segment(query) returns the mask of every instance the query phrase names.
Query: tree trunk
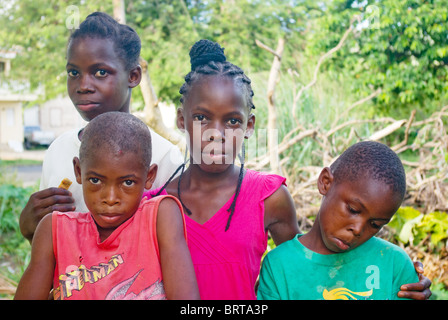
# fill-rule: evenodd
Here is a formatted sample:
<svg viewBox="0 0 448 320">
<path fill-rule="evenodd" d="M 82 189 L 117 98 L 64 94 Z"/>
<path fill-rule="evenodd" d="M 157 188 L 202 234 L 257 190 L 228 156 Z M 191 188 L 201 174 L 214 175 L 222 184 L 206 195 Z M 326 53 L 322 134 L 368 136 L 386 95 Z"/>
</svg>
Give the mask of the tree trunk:
<svg viewBox="0 0 448 320">
<path fill-rule="evenodd" d="M 145 104 L 144 115 L 144 119 L 145 123 L 149 125 L 152 129 L 171 142 L 176 145 L 183 151 L 185 142 L 183 136 L 176 131 L 165 126 L 162 119 L 162 115 L 159 107 L 158 106 L 158 100 L 154 89 L 151 83 L 151 80 L 148 71 L 148 63 L 144 59 L 140 57 L 140 64 L 142 68 L 142 79 L 140 85 Z"/>
<path fill-rule="evenodd" d="M 162 115 L 160 110 L 158 107 L 158 100 L 148 72 L 148 63 L 140 56 L 139 62 L 142 69 L 142 78 L 140 86 L 145 105 L 144 110 L 144 117 L 143 121 L 152 129 L 163 137 L 179 147 L 182 151 L 185 147 L 185 142 L 182 135 L 172 129 L 168 128 L 164 125 Z M 120 24 L 126 24 L 125 9 L 125 5 L 124 0 L 113 0 L 114 16 Z"/>
<path fill-rule="evenodd" d="M 256 44 L 274 55 L 274 59 L 272 64 L 268 81 L 267 91 L 268 113 L 268 148 L 271 171 L 278 174 L 281 174 L 281 168 L 279 162 L 278 137 L 277 118 L 274 95 L 276 84 L 278 83 L 280 75 L 281 59 L 284 50 L 285 40 L 284 38 L 279 38 L 277 47 L 275 51 L 260 42 L 261 41 L 256 40 Z"/>
</svg>

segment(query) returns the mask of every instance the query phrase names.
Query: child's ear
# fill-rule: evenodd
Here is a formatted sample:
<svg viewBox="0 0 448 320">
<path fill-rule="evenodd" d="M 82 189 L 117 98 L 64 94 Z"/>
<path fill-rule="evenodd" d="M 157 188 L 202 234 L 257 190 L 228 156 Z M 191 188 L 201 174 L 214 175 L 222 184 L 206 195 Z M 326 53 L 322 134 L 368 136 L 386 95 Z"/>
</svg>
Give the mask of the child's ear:
<svg viewBox="0 0 448 320">
<path fill-rule="evenodd" d="M 133 88 L 139 85 L 141 81 L 142 77 L 142 69 L 140 65 L 138 65 L 130 70 L 129 73 L 128 82 L 129 88 Z"/>
<path fill-rule="evenodd" d="M 251 113 L 248 118 L 246 131 L 245 132 L 244 138 L 247 139 L 252 136 L 253 132 L 254 134 L 255 122 L 255 115 Z"/>
<path fill-rule="evenodd" d="M 178 128 L 181 132 L 185 132 L 185 121 L 183 113 L 183 108 L 181 107 L 180 106 L 177 110 L 177 114 L 176 123 Z"/>
<path fill-rule="evenodd" d="M 81 171 L 80 162 L 78 157 L 74 157 L 73 159 L 74 171 L 77 183 L 80 184 L 82 184 L 82 180 Z"/>
<path fill-rule="evenodd" d="M 157 174 L 158 168 L 157 164 L 152 164 L 148 170 L 148 171 L 145 183 L 145 189 L 149 190 L 152 186 L 156 178 Z"/>
<path fill-rule="evenodd" d="M 319 192 L 320 194 L 325 196 L 328 192 L 334 180 L 334 177 L 329 167 L 325 167 L 321 172 L 318 179 L 317 183 Z"/>
</svg>

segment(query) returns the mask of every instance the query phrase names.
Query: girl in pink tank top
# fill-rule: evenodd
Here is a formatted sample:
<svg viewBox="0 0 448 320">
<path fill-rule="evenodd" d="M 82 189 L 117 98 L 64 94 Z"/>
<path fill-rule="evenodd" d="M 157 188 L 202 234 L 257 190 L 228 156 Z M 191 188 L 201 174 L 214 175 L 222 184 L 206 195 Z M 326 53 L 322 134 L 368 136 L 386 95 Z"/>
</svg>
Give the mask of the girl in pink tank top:
<svg viewBox="0 0 448 320">
<path fill-rule="evenodd" d="M 172 195 L 141 200 L 144 189 L 150 189 L 157 173 L 157 165 L 151 165 L 151 136 L 147 126 L 132 114 L 121 112 L 109 112 L 96 116 L 84 129 L 79 156 L 73 160 L 77 183 L 82 184 L 85 202 L 90 212 L 85 213 L 73 212 L 66 213 L 55 212 L 44 217 L 39 224 L 34 237 L 30 263 L 18 285 L 15 299 L 47 299 L 52 288 L 54 299 L 198 299 L 199 295 L 194 271 L 186 240 L 185 223 L 181 205 Z"/>
<path fill-rule="evenodd" d="M 190 153 L 190 165 L 179 177 L 171 181 L 159 190 L 148 194 L 168 194 L 176 196 L 182 202 L 186 215 L 188 243 L 196 273 L 201 299 L 255 299 L 255 284 L 259 273 L 261 258 L 267 247 L 268 230 L 277 244 L 293 238 L 299 231 L 293 202 L 282 177 L 244 169 L 244 141 L 254 133 L 255 117 L 251 112 L 254 107 L 252 100 L 253 93 L 249 79 L 240 68 L 226 61 L 223 49 L 216 43 L 206 40 L 201 40 L 192 47 L 190 54 L 192 71 L 185 77 L 186 81 L 180 90 L 182 106 L 177 113 L 177 124 L 180 130 L 187 132 L 187 143 Z M 235 159 L 241 148 L 243 154 L 240 159 L 241 167 L 235 166 Z"/>
</svg>

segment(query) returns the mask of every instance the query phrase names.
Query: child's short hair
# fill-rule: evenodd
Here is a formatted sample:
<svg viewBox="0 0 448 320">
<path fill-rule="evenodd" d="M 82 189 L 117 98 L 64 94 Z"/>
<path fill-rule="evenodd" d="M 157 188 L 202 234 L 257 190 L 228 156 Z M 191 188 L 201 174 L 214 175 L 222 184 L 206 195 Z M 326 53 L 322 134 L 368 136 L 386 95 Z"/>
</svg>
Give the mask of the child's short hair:
<svg viewBox="0 0 448 320">
<path fill-rule="evenodd" d="M 141 160 L 145 168 L 149 168 L 151 163 L 152 151 L 151 135 L 148 126 L 142 121 L 136 117 L 128 113 L 122 112 L 107 112 L 97 116 L 92 120 L 88 124 L 84 129 L 79 153 L 79 157 L 81 162 L 91 154 L 96 152 L 100 152 L 100 149 L 106 148 L 112 152 L 116 153 L 120 152 L 127 153 L 132 153 Z"/>
<path fill-rule="evenodd" d="M 139 60 L 141 48 L 141 41 L 135 30 L 128 26 L 119 23 L 110 16 L 102 12 L 94 12 L 87 17 L 71 35 L 69 40 L 69 44 L 75 39 L 88 37 L 92 38 L 111 39 L 113 42 L 117 51 L 118 55 L 122 60 L 126 70 L 130 70 L 139 64 Z"/>
<path fill-rule="evenodd" d="M 403 200 L 406 190 L 406 175 L 401 161 L 394 151 L 387 146 L 381 143 L 372 141 L 363 141 L 355 144 L 348 148 L 330 167 L 333 175 L 336 182 L 341 181 L 352 181 L 367 176 L 375 180 L 383 182 L 392 188 L 393 191 L 398 193 Z"/>
</svg>

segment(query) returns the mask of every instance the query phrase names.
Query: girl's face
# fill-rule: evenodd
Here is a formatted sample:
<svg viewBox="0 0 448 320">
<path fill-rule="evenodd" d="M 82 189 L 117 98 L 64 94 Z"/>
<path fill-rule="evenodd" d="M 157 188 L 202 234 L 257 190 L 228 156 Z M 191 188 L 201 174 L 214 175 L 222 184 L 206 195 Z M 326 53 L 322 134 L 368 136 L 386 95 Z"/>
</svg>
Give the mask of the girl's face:
<svg viewBox="0 0 448 320">
<path fill-rule="evenodd" d="M 67 53 L 67 87 L 69 96 L 77 110 L 84 120 L 89 121 L 96 116 L 105 112 L 114 111 L 129 112 L 129 108 L 131 93 L 131 89 L 139 84 L 141 79 L 141 67 L 134 68 L 130 71 L 126 70 L 124 64 L 117 54 L 112 40 L 106 39 L 85 37 L 74 39 L 70 42 Z"/>
<path fill-rule="evenodd" d="M 183 108 L 179 108 L 177 122 L 180 129 L 185 129 L 188 135 L 187 139 L 188 147 L 190 151 L 191 163 L 197 165 L 206 172 L 220 172 L 224 171 L 233 164 L 236 156 L 241 149 L 244 138 L 248 138 L 254 131 L 255 116 L 249 113 L 249 109 L 239 88 L 235 86 L 233 79 L 216 76 L 206 76 L 194 84 L 184 102 Z"/>
<path fill-rule="evenodd" d="M 333 177 L 329 168 L 325 168 L 320 175 L 318 182 L 319 191 L 324 196 L 320 210 L 316 221 L 320 229 L 320 238 L 314 243 L 320 247 L 315 251 L 322 254 L 327 254 L 343 252 L 354 249 L 368 240 L 376 234 L 384 225 L 388 223 L 401 204 L 401 200 L 396 192 L 393 192 L 389 186 L 383 182 L 366 177 L 353 181 L 342 181 L 335 183 Z"/>
<path fill-rule="evenodd" d="M 131 217 L 132 217 L 138 208 L 145 188 L 149 190 L 156 176 L 157 166 L 153 165 L 148 169 L 143 165 L 140 159 L 141 155 L 136 155 L 132 153 L 112 152 L 104 148 L 99 148 L 101 149 L 89 154 L 80 164 L 79 158 L 74 159 L 75 174 L 77 182 L 83 186 L 83 191 L 85 202 L 97 225 L 102 241 L 106 238 L 120 225 Z"/>
</svg>

